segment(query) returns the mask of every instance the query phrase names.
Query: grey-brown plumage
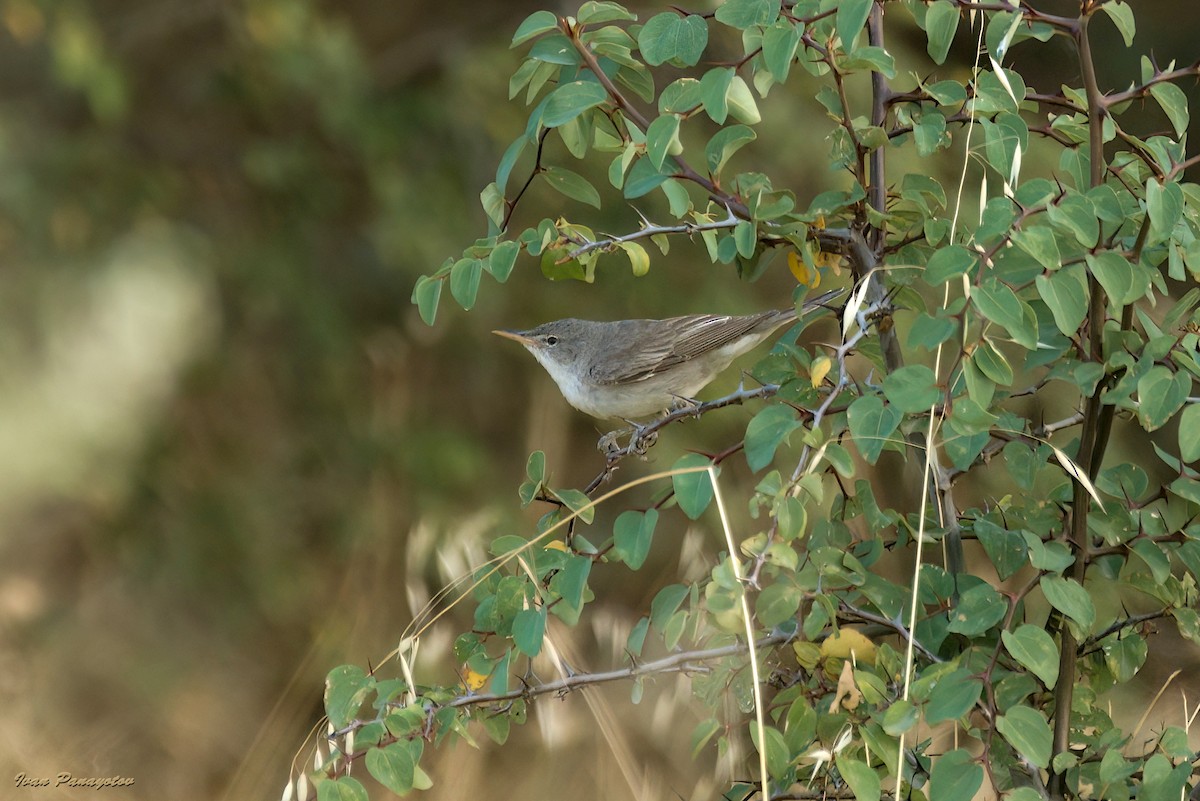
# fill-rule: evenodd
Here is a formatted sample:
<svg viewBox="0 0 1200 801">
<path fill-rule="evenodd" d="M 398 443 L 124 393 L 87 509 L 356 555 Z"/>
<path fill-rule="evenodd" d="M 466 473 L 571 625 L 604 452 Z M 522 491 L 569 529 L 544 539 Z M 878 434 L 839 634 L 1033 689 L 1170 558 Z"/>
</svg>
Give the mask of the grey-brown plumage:
<svg viewBox="0 0 1200 801">
<path fill-rule="evenodd" d="M 602 322 L 569 318 L 547 323 L 526 331 L 499 330 L 494 333 L 522 343 L 547 370 L 570 405 L 594 417 L 631 419 L 648 417 L 670 407 L 675 401 L 691 398 L 734 361 L 784 325 L 797 320 L 796 310 L 789 308 L 742 316 L 692 315 L 659 320 L 643 319 Z M 828 302 L 842 291 L 836 290 L 803 302 L 806 310 Z"/>
</svg>

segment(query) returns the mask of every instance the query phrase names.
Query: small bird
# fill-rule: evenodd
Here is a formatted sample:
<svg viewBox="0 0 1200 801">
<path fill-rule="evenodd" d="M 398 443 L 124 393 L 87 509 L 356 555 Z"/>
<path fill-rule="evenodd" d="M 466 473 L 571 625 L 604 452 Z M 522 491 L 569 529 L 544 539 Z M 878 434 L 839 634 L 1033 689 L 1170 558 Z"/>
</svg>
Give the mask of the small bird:
<svg viewBox="0 0 1200 801">
<path fill-rule="evenodd" d="M 794 307 L 743 316 L 691 315 L 665 319 L 639 319 L 601 322 L 575 319 L 556 320 L 525 331 L 497 330 L 492 333 L 521 343 L 549 373 L 568 402 L 575 408 L 596 418 L 645 419 L 682 402 L 686 403 L 737 358 L 767 338 L 779 328 L 798 319 Z M 840 288 L 802 302 L 804 311 L 821 306 L 841 294 Z"/>
</svg>

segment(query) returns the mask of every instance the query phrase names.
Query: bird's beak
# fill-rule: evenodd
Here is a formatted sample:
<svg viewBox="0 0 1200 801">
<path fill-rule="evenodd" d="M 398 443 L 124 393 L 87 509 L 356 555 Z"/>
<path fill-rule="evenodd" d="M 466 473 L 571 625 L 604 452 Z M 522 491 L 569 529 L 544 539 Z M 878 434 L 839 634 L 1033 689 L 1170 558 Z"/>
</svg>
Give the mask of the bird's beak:
<svg viewBox="0 0 1200 801">
<path fill-rule="evenodd" d="M 504 329 L 493 330 L 492 333 L 505 338 L 513 340 L 527 347 L 529 347 L 535 344 L 535 340 L 525 335 L 524 332 Z"/>
</svg>

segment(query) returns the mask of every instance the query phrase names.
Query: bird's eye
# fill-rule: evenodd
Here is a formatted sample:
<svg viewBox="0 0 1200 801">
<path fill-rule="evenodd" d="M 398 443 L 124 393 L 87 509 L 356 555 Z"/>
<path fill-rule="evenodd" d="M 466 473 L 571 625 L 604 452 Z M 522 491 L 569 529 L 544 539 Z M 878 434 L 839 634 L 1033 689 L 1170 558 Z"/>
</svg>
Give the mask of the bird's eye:
<svg viewBox="0 0 1200 801">
<path fill-rule="evenodd" d="M 558 343 L 559 339 L 556 335 L 550 335 L 545 338 L 546 345 L 553 346 Z"/>
</svg>

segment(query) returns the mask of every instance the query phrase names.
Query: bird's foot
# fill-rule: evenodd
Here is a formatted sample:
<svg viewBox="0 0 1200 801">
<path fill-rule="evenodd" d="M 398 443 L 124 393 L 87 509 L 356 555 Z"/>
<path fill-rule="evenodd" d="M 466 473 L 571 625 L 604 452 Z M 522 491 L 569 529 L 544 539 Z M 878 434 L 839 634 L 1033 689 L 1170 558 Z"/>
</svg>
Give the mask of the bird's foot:
<svg viewBox="0 0 1200 801">
<path fill-rule="evenodd" d="M 678 412 L 688 412 L 695 416 L 699 416 L 699 412 L 702 402 L 697 399 L 676 395 L 673 399 L 671 406 L 667 413 L 672 414 Z"/>
<path fill-rule="evenodd" d="M 621 452 L 622 448 L 618 445 L 618 440 L 623 436 L 631 432 L 629 429 L 621 428 L 609 432 L 601 436 L 598 441 L 597 447 L 606 457 L 610 461 Z"/>
<path fill-rule="evenodd" d="M 644 456 L 647 451 L 654 445 L 658 437 L 657 430 L 652 430 L 650 424 L 642 424 L 629 420 L 625 420 L 628 426 L 607 433 L 600 437 L 597 447 L 605 456 L 607 462 L 611 463 L 622 457 L 630 455 Z M 628 436 L 627 443 L 622 447 L 619 442 L 620 438 Z"/>
</svg>

